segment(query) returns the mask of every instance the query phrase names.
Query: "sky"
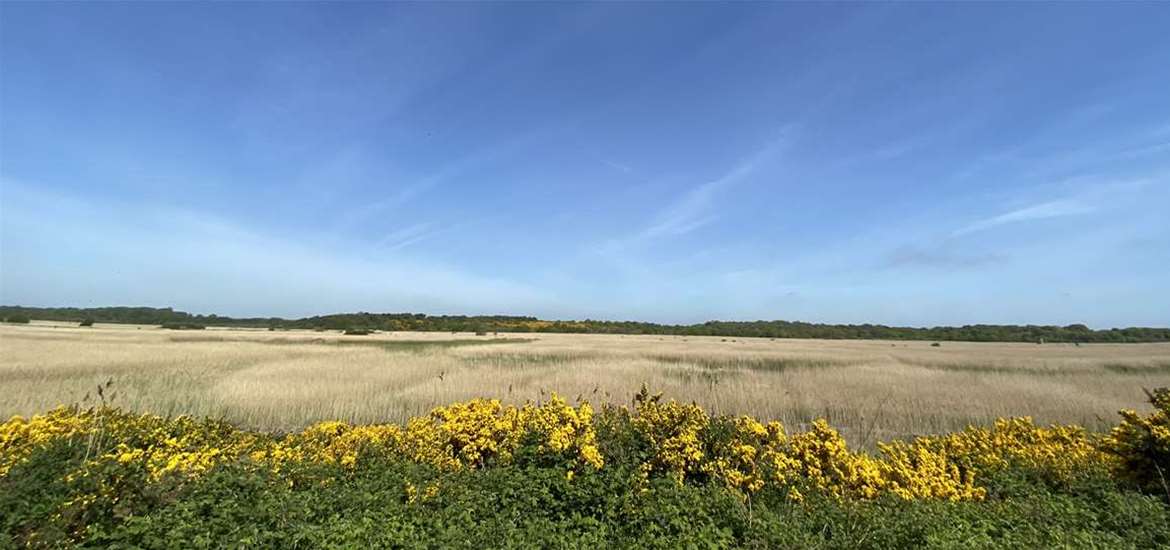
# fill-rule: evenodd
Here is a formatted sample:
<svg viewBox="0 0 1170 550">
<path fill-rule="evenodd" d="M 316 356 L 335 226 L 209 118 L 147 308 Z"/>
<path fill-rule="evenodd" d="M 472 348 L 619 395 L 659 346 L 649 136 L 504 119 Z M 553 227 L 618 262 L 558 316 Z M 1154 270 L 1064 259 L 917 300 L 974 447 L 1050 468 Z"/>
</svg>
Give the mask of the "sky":
<svg viewBox="0 0 1170 550">
<path fill-rule="evenodd" d="M 2 2 L 0 6 L 0 304 L 39 306 L 145 305 L 232 316 L 299 316 L 348 311 L 534 315 L 554 319 L 626 319 L 673 323 L 769 319 L 924 326 L 978 323 L 1087 324 L 1093 327 L 1170 325 L 1170 18 L 1170 6 L 1157 3 L 784 3 L 768 4 L 30 3 Z"/>
</svg>

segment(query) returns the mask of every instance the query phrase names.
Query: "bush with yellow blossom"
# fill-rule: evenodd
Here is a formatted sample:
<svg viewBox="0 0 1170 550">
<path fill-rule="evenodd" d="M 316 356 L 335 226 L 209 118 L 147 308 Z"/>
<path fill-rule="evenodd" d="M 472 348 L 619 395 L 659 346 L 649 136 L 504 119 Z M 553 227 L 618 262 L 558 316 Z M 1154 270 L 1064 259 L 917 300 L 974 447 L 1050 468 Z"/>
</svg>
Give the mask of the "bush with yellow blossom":
<svg viewBox="0 0 1170 550">
<path fill-rule="evenodd" d="M 1170 388 L 1159 388 L 1149 393 L 1149 400 L 1154 409 L 1150 414 L 1143 415 L 1133 410 L 1124 410 L 1120 412 L 1122 420 L 1104 440 L 1104 450 L 1116 459 L 1113 470 L 1116 476 L 1131 482 L 1148 492 L 1164 495 L 1170 501 Z"/>
<path fill-rule="evenodd" d="M 1150 396 L 1156 410 L 1145 415 L 1123 410 L 1121 423 L 1105 438 L 1075 426 L 1038 426 L 1029 418 L 1000 419 L 991 427 L 971 427 L 959 432 L 878 444 L 876 454 L 850 448 L 841 434 L 824 420 L 814 421 L 807 430 L 790 433 L 778 422 L 763 423 L 748 416 L 712 416 L 697 405 L 665 400 L 643 388 L 630 408 L 607 407 L 598 415 L 588 403 L 571 404 L 554 394 L 546 401 L 517 406 L 485 398 L 439 407 L 404 424 L 355 425 L 337 421 L 322 422 L 286 436 L 247 431 L 223 421 L 139 414 L 104 406 L 87 409 L 63 407 L 29 418 L 14 417 L 0 425 L 0 492 L 34 486 L 39 475 L 53 481 L 57 495 L 43 503 L 39 521 L 57 524 L 57 538 L 28 520 L 0 520 L 8 535 L 29 543 L 42 536 L 47 546 L 92 539 L 94 524 L 113 524 L 165 507 L 224 472 L 280 481 L 282 488 L 325 487 L 376 479 L 386 471 L 410 471 L 380 485 L 405 505 L 437 507 L 472 476 L 493 476 L 502 471 L 560 481 L 559 492 L 533 498 L 555 508 L 557 498 L 579 498 L 592 507 L 596 497 L 573 497 L 575 490 L 613 493 L 613 475 L 623 476 L 618 487 L 641 496 L 615 502 L 624 514 L 668 487 L 716 489 L 749 509 L 761 500 L 802 506 L 814 501 L 975 503 L 1011 497 L 988 490 L 990 481 L 1003 472 L 1024 472 L 1044 479 L 1043 491 L 1061 490 L 1086 475 L 1102 475 L 1156 494 L 1164 490 L 1170 446 L 1170 391 L 1158 390 Z"/>
</svg>

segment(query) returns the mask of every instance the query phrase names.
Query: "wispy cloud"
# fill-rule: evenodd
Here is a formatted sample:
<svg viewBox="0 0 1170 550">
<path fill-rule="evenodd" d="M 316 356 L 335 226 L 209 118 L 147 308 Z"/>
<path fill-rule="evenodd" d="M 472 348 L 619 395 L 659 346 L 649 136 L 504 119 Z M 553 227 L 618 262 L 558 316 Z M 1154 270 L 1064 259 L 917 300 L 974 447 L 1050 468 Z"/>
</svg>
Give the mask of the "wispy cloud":
<svg viewBox="0 0 1170 550">
<path fill-rule="evenodd" d="M 933 247 L 903 246 L 891 252 L 885 260 L 886 267 L 925 267 L 939 269 L 973 269 L 1003 263 L 1008 259 L 1007 255 L 994 253 L 975 253 L 958 250 L 952 250 L 941 246 Z"/>
<path fill-rule="evenodd" d="M 347 230 L 359 226 L 382 213 L 402 205 L 449 179 L 458 176 L 466 169 L 466 164 L 470 161 L 459 161 L 433 174 L 397 188 L 381 198 L 354 209 L 345 217 L 341 224 L 341 230 Z"/>
<path fill-rule="evenodd" d="M 513 155 L 528 146 L 541 140 L 558 131 L 560 127 L 554 126 L 527 133 L 482 149 L 448 163 L 437 171 L 411 182 L 395 186 L 387 185 L 389 191 L 380 198 L 353 209 L 347 213 L 336 232 L 343 233 L 352 230 L 387 212 L 403 205 L 437 187 Z"/>
<path fill-rule="evenodd" d="M 632 169 L 630 166 L 607 159 L 601 159 L 602 164 L 614 169 L 623 173 L 631 173 Z"/>
<path fill-rule="evenodd" d="M 415 244 L 433 235 L 434 231 L 430 231 L 433 226 L 431 222 L 423 222 L 406 227 L 392 232 L 386 235 L 376 244 L 374 248 L 379 250 L 390 251 L 398 250 Z"/>
<path fill-rule="evenodd" d="M 1071 216 L 1089 213 L 1094 211 L 1096 207 L 1072 198 L 1049 201 L 1018 209 L 980 220 L 954 231 L 950 236 L 957 237 L 990 229 L 1007 224 Z"/>
<path fill-rule="evenodd" d="M 735 166 L 720 177 L 689 189 L 676 198 L 670 205 L 659 213 L 654 222 L 632 238 L 632 242 L 643 242 L 659 238 L 686 234 L 714 221 L 719 216 L 711 211 L 714 203 L 731 188 L 748 178 L 764 165 L 774 160 L 776 155 L 790 143 L 792 128 L 787 126 L 778 138 L 768 144 Z"/>
<path fill-rule="evenodd" d="M 1117 152 L 1110 160 L 1115 160 L 1130 159 L 1163 153 L 1170 153 L 1170 141 L 1134 147 Z"/>
<path fill-rule="evenodd" d="M 1062 183 L 1062 185 L 1077 184 L 1076 190 L 1062 197 L 1055 198 L 1012 210 L 972 222 L 952 232 L 950 238 L 960 237 L 1006 225 L 1091 214 L 1114 207 L 1127 201 L 1140 198 L 1142 190 L 1167 182 L 1167 175 L 1159 173 L 1140 178 L 1119 180 L 1104 180 L 1091 176 L 1075 178 Z"/>
<path fill-rule="evenodd" d="M 1165 139 L 1170 133 L 1170 124 L 1150 126 L 1132 130 L 1122 135 L 1103 134 L 1092 125 L 1116 110 L 1117 104 L 1102 102 L 1083 106 L 1066 112 L 1057 122 L 1038 130 L 1019 141 L 1003 144 L 998 151 L 981 153 L 953 173 L 952 179 L 959 182 L 990 171 L 1015 175 L 1027 180 L 1041 179 L 1055 173 L 1091 169 L 1114 162 L 1142 159 L 1170 152 L 1170 143 Z M 1068 136 L 1092 136 L 1105 135 L 1106 138 L 1081 142 L 1075 146 L 1069 144 Z M 1050 145 L 1060 143 L 1055 149 Z"/>
</svg>

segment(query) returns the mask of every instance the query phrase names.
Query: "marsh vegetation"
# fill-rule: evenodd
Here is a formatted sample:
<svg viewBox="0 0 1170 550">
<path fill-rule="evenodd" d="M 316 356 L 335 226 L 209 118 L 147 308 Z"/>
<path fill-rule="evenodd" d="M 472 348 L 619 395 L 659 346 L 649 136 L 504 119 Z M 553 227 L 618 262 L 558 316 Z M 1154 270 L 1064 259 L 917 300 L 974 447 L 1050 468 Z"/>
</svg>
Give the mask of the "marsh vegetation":
<svg viewBox="0 0 1170 550">
<path fill-rule="evenodd" d="M 854 444 L 956 430 L 971 424 L 988 425 L 998 417 L 1031 416 L 1038 422 L 1076 424 L 1099 430 L 1113 424 L 1117 410 L 1143 402 L 1142 389 L 1170 384 L 1170 344 L 1081 345 L 948 342 L 939 348 L 925 342 L 790 340 L 751 338 L 549 334 L 476 336 L 472 333 L 381 333 L 348 337 L 339 332 L 208 329 L 192 335 L 145 326 L 97 324 L 84 330 L 71 323 L 35 322 L 28 326 L 0 326 L 0 416 L 35 415 L 63 403 L 82 403 L 96 385 L 114 378 L 117 405 L 136 411 L 166 415 L 187 414 L 218 417 L 258 430 L 295 430 L 318 421 L 336 419 L 353 422 L 401 422 L 443 404 L 486 396 L 518 404 L 555 393 L 600 404 L 624 404 L 644 384 L 682 402 L 695 402 L 716 414 L 746 414 L 800 428 L 821 417 L 830 420 Z"/>
</svg>

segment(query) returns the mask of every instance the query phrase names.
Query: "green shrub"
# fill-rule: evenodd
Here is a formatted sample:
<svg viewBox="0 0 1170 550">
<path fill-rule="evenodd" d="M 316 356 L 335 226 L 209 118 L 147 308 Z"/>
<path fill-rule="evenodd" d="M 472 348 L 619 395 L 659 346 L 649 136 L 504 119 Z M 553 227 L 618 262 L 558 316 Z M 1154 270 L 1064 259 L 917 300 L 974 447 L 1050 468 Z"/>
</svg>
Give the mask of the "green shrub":
<svg viewBox="0 0 1170 550">
<path fill-rule="evenodd" d="M 1128 480 L 1147 492 L 1162 495 L 1170 502 L 1170 388 L 1160 388 L 1148 393 L 1149 401 L 1154 407 L 1154 412 L 1144 416 L 1133 410 L 1121 410 L 1122 421 L 1105 440 L 1104 449 L 1119 459 L 1115 472 L 1118 477 Z"/>
<path fill-rule="evenodd" d="M 177 322 L 173 323 L 163 323 L 160 328 L 170 330 L 202 330 L 206 328 L 204 325 L 193 323 L 182 323 Z"/>
<path fill-rule="evenodd" d="M 94 319 L 90 318 L 85 318 L 87 319 L 84 319 L 79 323 L 79 327 L 92 327 L 95 323 Z"/>
<path fill-rule="evenodd" d="M 33 419 L 13 419 L 0 426 L 0 547 L 168 548 L 177 545 L 197 547 L 594 548 L 1160 548 L 1170 546 L 1170 507 L 1157 495 L 1142 494 L 1120 469 L 1095 468 L 1060 484 L 1036 473 L 1037 465 L 1008 459 L 979 480 L 988 490 L 987 499 L 899 498 L 892 493 L 859 499 L 802 483 L 800 499 L 777 483 L 748 494 L 698 470 L 687 476 L 651 475 L 643 466 L 661 454 L 660 435 L 639 418 L 650 413 L 668 422 L 670 435 L 690 435 L 686 405 L 664 404 L 643 389 L 633 410 L 608 406 L 591 416 L 605 467 L 568 470 L 565 462 L 541 447 L 569 437 L 555 429 L 521 440 L 514 461 L 486 461 L 482 468 L 453 468 L 410 453 L 426 448 L 431 434 L 462 444 L 486 439 L 467 429 L 487 406 L 452 415 L 454 432 L 423 431 L 424 438 L 406 449 L 394 446 L 406 428 L 325 422 L 299 433 L 277 435 L 241 430 L 224 421 L 153 417 L 110 408 L 63 408 Z M 1157 437 L 1165 431 L 1170 390 L 1151 392 L 1155 413 L 1126 415 L 1108 443 L 1126 468 L 1145 476 L 1166 457 Z M 748 453 L 740 419 L 715 416 L 699 434 L 704 454 Z M 536 414 L 531 423 L 543 429 L 565 424 Z M 491 422 L 504 421 L 506 415 L 492 414 Z M 1036 449 L 1055 449 L 1041 440 Z"/>
<path fill-rule="evenodd" d="M 345 335 L 356 335 L 360 336 L 369 335 L 373 333 L 373 331 L 368 329 L 361 329 L 351 328 L 349 329 L 345 329 L 343 333 Z"/>
<path fill-rule="evenodd" d="M 83 485 L 63 481 L 67 462 L 81 460 L 85 446 L 58 445 L 41 450 L 0 482 L 0 545 L 168 548 L 178 544 L 213 547 L 599 548 L 921 548 L 1159 548 L 1170 544 L 1170 511 L 1156 499 L 1113 488 L 1097 494 L 1066 494 L 1044 491 L 982 502 L 908 501 L 893 498 L 854 502 L 811 492 L 800 505 L 775 494 L 762 493 L 749 503 L 715 483 L 681 484 L 658 477 L 642 489 L 631 483 L 629 470 L 603 469 L 568 480 L 559 469 L 506 467 L 446 474 L 422 465 L 392 460 L 370 462 L 351 472 L 340 466 L 290 464 L 279 474 L 238 462 L 221 465 L 193 483 L 171 486 L 167 492 L 129 492 L 119 495 L 96 495 L 86 514 L 71 511 Z M 402 489 L 408 485 L 438 487 L 433 497 L 411 502 Z"/>
<path fill-rule="evenodd" d="M 3 320 L 8 323 L 21 324 L 28 324 L 32 321 L 26 316 L 16 314 L 18 315 L 10 315 Z"/>
</svg>

